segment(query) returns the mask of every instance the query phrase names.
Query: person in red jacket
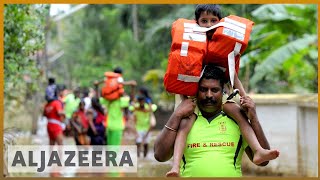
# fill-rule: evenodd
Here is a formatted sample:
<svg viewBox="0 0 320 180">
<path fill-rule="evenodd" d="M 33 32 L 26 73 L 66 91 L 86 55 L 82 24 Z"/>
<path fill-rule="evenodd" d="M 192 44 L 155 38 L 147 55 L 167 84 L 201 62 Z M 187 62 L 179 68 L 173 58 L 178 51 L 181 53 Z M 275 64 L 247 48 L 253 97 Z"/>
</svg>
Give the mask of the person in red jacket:
<svg viewBox="0 0 320 180">
<path fill-rule="evenodd" d="M 62 104 L 59 100 L 55 99 L 56 100 L 48 101 L 44 108 L 44 110 L 43 114 L 47 119 L 48 120 L 47 129 L 49 137 L 49 143 L 50 145 L 54 145 L 56 142 L 58 145 L 62 145 L 63 143 L 63 131 L 65 128 L 65 124 L 63 123 L 65 118 L 65 114 L 63 109 Z"/>
</svg>

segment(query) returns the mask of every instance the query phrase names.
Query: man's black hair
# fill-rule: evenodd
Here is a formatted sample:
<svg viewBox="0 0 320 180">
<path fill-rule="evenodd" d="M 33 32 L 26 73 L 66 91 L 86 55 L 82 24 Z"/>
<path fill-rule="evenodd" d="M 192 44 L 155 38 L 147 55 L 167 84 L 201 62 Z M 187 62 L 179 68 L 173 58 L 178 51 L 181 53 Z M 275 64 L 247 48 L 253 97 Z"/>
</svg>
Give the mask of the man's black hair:
<svg viewBox="0 0 320 180">
<path fill-rule="evenodd" d="M 49 85 L 54 84 L 55 84 L 55 78 L 51 77 L 52 78 L 48 78 L 48 83 Z"/>
<path fill-rule="evenodd" d="M 121 67 L 116 67 L 114 70 L 115 74 L 116 73 L 122 74 L 123 71 Z"/>
<path fill-rule="evenodd" d="M 59 92 L 65 90 L 66 89 L 66 85 L 64 84 L 57 84 L 57 89 Z"/>
<path fill-rule="evenodd" d="M 221 9 L 219 5 L 215 4 L 199 4 L 196 6 L 195 13 L 195 18 L 198 24 L 198 21 L 202 12 L 205 12 L 213 14 L 213 15 L 218 17 L 219 19 L 219 21 L 222 17 Z"/>
<path fill-rule="evenodd" d="M 145 97 L 141 95 L 140 94 L 137 98 L 138 101 L 142 101 L 145 100 Z"/>
<path fill-rule="evenodd" d="M 204 79 L 212 79 L 219 80 L 220 82 L 221 87 L 223 88 L 226 81 L 225 74 L 222 69 L 216 66 L 210 65 L 206 65 L 203 73 L 199 81 L 199 85 L 203 78 Z"/>
<path fill-rule="evenodd" d="M 145 86 L 141 86 L 139 89 L 140 92 L 147 98 L 151 98 L 148 90 Z"/>
</svg>

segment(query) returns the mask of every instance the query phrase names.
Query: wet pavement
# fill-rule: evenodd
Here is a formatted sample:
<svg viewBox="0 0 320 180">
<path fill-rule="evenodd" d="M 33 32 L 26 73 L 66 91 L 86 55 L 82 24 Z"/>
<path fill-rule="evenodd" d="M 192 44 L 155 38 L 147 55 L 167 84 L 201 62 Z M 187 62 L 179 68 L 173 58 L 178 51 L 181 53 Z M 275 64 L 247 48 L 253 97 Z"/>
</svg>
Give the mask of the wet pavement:
<svg viewBox="0 0 320 180">
<path fill-rule="evenodd" d="M 159 162 L 155 160 L 153 152 L 153 144 L 159 131 L 160 130 L 155 130 L 150 133 L 150 140 L 149 149 L 148 153 L 146 157 L 138 157 L 138 169 L 137 173 L 79 173 L 75 170 L 67 173 L 61 174 L 52 174 L 51 176 L 68 177 L 165 177 L 166 172 L 170 170 L 172 161 L 170 160 L 166 162 Z M 46 120 L 42 119 L 39 119 L 38 124 L 38 130 L 36 135 L 31 135 L 31 144 L 44 145 L 49 144 L 48 136 L 46 130 Z M 129 132 L 124 134 L 122 142 L 122 145 L 135 145 L 135 138 L 132 133 Z M 63 145 L 75 145 L 74 138 L 72 137 L 68 137 L 64 136 Z M 35 175 L 30 174 L 30 176 L 35 177 L 50 177 L 49 173 L 44 173 L 40 174 L 33 174 Z"/>
<path fill-rule="evenodd" d="M 138 167 L 136 173 L 80 173 L 75 169 L 71 170 L 66 173 L 61 174 L 57 173 L 53 174 L 44 173 L 32 174 L 31 173 L 27 174 L 26 173 L 22 174 L 10 174 L 10 176 L 19 177 L 23 176 L 26 177 L 165 177 L 166 172 L 168 172 L 171 168 L 172 159 L 166 162 L 159 162 L 155 160 L 153 152 L 153 145 L 159 130 L 155 130 L 150 133 L 150 138 L 149 151 L 146 158 L 142 157 L 138 158 Z M 28 140 L 24 140 L 26 144 L 43 145 L 48 145 L 49 143 L 48 137 L 46 129 L 46 120 L 39 119 L 38 124 L 38 130 L 36 135 L 32 135 L 28 133 L 22 136 L 20 136 Z M 135 145 L 135 137 L 132 133 L 128 132 L 124 133 L 122 145 Z M 64 136 L 63 145 L 75 145 L 74 137 L 68 137 Z M 256 176 L 260 176 L 257 174 L 247 174 L 244 172 L 244 176 L 249 177 Z M 261 175 L 264 176 L 269 176 L 267 175 Z"/>
</svg>

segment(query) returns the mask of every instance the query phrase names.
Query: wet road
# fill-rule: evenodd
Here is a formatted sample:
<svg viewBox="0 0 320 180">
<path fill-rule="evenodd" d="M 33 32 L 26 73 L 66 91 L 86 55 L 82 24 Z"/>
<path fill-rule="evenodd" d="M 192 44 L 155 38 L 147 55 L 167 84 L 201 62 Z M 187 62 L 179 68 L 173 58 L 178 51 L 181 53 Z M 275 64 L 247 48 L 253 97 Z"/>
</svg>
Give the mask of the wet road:
<svg viewBox="0 0 320 180">
<path fill-rule="evenodd" d="M 149 150 L 146 158 L 142 157 L 138 158 L 138 169 L 137 173 L 122 173 L 118 174 L 114 173 L 110 174 L 111 173 L 79 173 L 76 171 L 66 173 L 58 175 L 59 174 L 54 174 L 54 176 L 67 177 L 95 177 L 99 176 L 106 177 L 158 177 L 164 177 L 167 171 L 169 171 L 171 167 L 171 160 L 166 162 L 159 162 L 154 159 L 153 148 L 153 144 L 156 137 L 159 132 L 156 130 L 151 132 L 150 139 Z M 39 118 L 38 124 L 38 128 L 37 135 L 32 135 L 31 140 L 33 144 L 49 144 L 46 129 L 46 121 Z M 135 145 L 135 139 L 133 133 L 124 133 L 122 144 L 125 145 Z M 66 145 L 75 145 L 73 137 L 64 137 L 63 144 Z M 48 177 L 51 175 L 43 173 L 44 174 L 36 174 L 32 177 Z"/>
</svg>

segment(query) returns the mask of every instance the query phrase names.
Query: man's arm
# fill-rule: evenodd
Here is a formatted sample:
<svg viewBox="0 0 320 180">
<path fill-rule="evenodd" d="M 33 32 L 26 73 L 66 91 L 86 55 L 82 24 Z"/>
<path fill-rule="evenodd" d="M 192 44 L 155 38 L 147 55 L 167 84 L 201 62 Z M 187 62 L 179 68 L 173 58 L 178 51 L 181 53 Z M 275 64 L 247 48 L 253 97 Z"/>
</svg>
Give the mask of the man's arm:
<svg viewBox="0 0 320 180">
<path fill-rule="evenodd" d="M 247 116 L 250 120 L 252 128 L 255 133 L 258 140 L 262 148 L 271 150 L 270 149 L 270 146 L 268 141 L 264 133 L 259 121 L 258 117 L 256 113 L 256 108 L 255 104 L 252 99 L 248 96 L 246 96 L 240 98 L 240 102 L 241 106 L 244 110 Z M 252 161 L 253 157 L 253 153 L 251 149 L 250 148 L 246 148 L 246 152 L 251 161 Z M 260 164 L 259 166 L 265 166 L 270 162 L 268 161 L 265 162 Z"/>
<path fill-rule="evenodd" d="M 94 89 L 96 98 L 99 98 L 100 97 L 99 86 L 101 84 L 105 81 L 103 80 L 99 80 L 101 81 L 96 80 L 95 82 L 94 80 L 93 86 L 94 84 Z"/>
<path fill-rule="evenodd" d="M 138 83 L 134 80 L 130 80 L 128 81 L 120 82 L 121 84 L 126 85 L 136 86 L 137 84 Z"/>
<path fill-rule="evenodd" d="M 154 156 L 157 161 L 163 162 L 168 160 L 172 157 L 173 153 L 174 145 L 177 133 L 180 123 L 182 119 L 196 118 L 196 116 L 193 112 L 196 105 L 191 99 L 186 99 L 185 101 L 184 99 L 173 113 L 169 119 L 166 124 L 166 126 L 175 130 L 171 130 L 165 127 L 162 130 L 155 140 L 154 149 Z"/>
</svg>

